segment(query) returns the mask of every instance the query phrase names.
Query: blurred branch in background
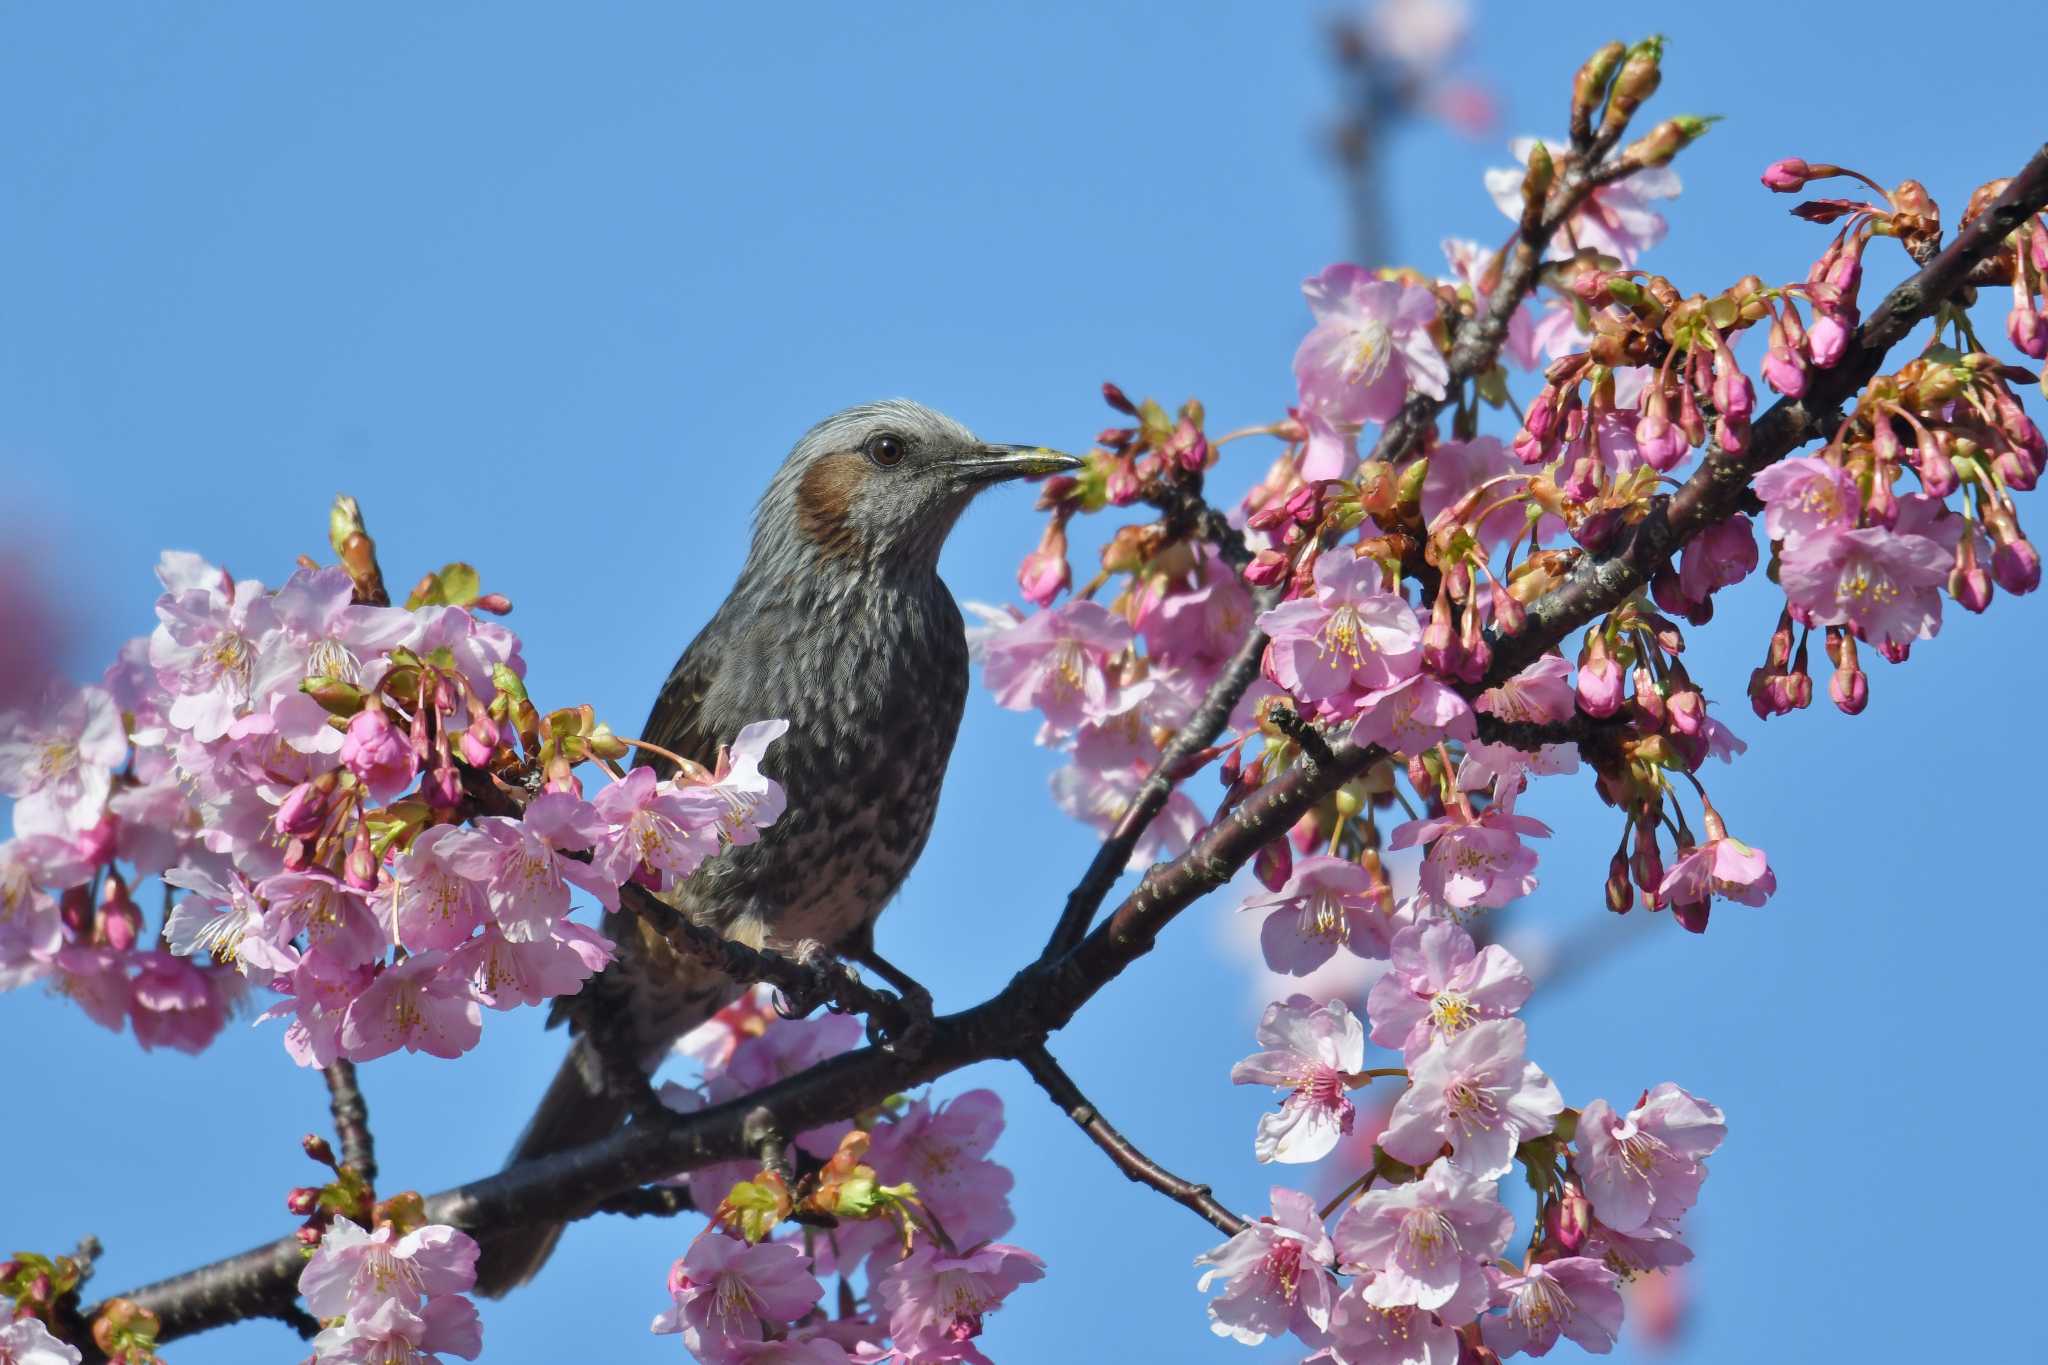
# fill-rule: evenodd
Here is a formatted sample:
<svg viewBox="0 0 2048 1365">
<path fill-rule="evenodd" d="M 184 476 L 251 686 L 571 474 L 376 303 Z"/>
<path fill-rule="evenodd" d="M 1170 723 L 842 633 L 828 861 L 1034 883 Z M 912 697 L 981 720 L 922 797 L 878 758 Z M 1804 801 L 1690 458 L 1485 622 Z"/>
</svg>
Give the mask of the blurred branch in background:
<svg viewBox="0 0 2048 1365">
<path fill-rule="evenodd" d="M 1463 0 L 1381 0 L 1363 11 L 1331 17 L 1327 37 L 1340 84 L 1339 109 L 1329 133 L 1330 151 L 1342 179 L 1349 222 L 1349 258 L 1370 270 L 1392 259 L 1382 171 L 1386 139 L 1405 122 L 1420 117 L 1436 117 L 1473 137 L 1493 131 L 1496 105 L 1487 85 L 1446 72 L 1462 51 L 1469 26 L 1469 9 Z"/>
</svg>

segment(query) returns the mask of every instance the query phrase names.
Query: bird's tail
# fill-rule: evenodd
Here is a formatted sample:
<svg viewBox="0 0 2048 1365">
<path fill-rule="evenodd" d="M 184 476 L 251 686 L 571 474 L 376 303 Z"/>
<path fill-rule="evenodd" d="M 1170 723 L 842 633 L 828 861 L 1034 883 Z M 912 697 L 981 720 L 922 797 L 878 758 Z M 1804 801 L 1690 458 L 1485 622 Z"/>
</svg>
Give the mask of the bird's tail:
<svg viewBox="0 0 2048 1365">
<path fill-rule="evenodd" d="M 578 1038 L 573 1046 L 507 1161 L 507 1165 L 561 1152 L 606 1136 L 625 1122 L 630 1102 L 604 1084 L 596 1053 L 588 1039 Z M 555 1224 L 516 1227 L 480 1237 L 476 1290 L 494 1299 L 527 1282 L 542 1268 L 562 1234 L 565 1225 Z"/>
</svg>

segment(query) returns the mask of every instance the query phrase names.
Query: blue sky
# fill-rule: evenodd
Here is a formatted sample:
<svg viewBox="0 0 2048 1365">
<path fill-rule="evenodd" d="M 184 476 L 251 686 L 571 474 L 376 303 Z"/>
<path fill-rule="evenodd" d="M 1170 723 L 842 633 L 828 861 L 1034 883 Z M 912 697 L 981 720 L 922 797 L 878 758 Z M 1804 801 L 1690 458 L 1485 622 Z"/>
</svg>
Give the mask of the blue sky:
<svg viewBox="0 0 2048 1365">
<path fill-rule="evenodd" d="M 74 667 L 89 672 L 150 619 L 156 549 L 180 545 L 274 582 L 322 542 L 325 503 L 338 488 L 360 495 L 394 580 L 460 557 L 511 598 L 544 705 L 587 700 L 627 731 L 738 568 L 751 501 L 792 439 L 820 414 L 896 392 L 941 405 L 992 438 L 1080 446 L 1105 421 L 1095 385 L 1203 400 L 1221 428 L 1272 417 L 1292 394 L 1287 362 L 1307 320 L 1297 283 L 1343 252 L 1341 204 L 1317 141 L 1333 101 L 1315 5 L 577 6 L 286 7 L 15 7 L 0 45 L 1 450 L 11 522 L 37 531 L 79 617 Z M 1734 832 L 1770 850 L 1782 890 L 1767 910 L 1723 909 L 1703 940 L 1656 921 L 1531 1011 L 1532 1051 L 1574 1104 L 1674 1079 L 1725 1107 L 1732 1131 L 1695 1218 L 1694 1314 L 1676 1358 L 1919 1360 L 1954 1347 L 1958 1323 L 2031 1290 L 2026 1233 L 2042 1223 L 2038 1022 L 2022 968 L 2048 948 L 2028 858 L 2040 732 L 2025 704 L 2045 659 L 2037 603 L 2000 599 L 1987 620 L 1959 614 L 1902 669 L 1873 662 L 1872 708 L 1854 722 L 1823 708 L 1760 727 L 1741 694 L 1776 612 L 1765 583 L 1727 594 L 1691 668 L 1753 750 L 1710 781 Z M 1924 180 L 1949 212 L 2040 142 L 2040 104 L 2007 55 L 2039 50 L 2045 21 L 2026 1 L 1973 5 L 1967 29 L 1894 4 L 1788 6 L 1733 0 L 1712 7 L 1484 5 L 1471 68 L 1496 83 L 1506 120 L 1491 142 L 1417 128 L 1392 150 L 1396 249 L 1432 271 L 1439 237 L 1503 232 L 1478 178 L 1512 133 L 1558 131 L 1571 70 L 1599 42 L 1656 21 L 1672 39 L 1657 111 L 1729 115 L 1679 166 L 1688 186 L 1655 264 L 1689 290 L 1800 274 L 1824 240 L 1755 184 L 1764 163 L 1791 153 Z M 282 1192 L 308 1175 L 295 1138 L 325 1125 L 323 1087 L 290 1065 L 273 1032 L 236 1029 L 201 1060 L 138 1051 L 32 992 L 0 998 L 18 1090 L 0 1141 L 0 1244 L 54 1250 L 97 1232 L 109 1291 L 287 1232 Z M 991 1321 L 986 1346 L 999 1361 L 1269 1359 L 1209 1337 L 1189 1266 L 1212 1230 L 1118 1177 L 1012 1067 L 987 1065 L 948 1082 L 1001 1090 L 1015 1119 L 999 1151 L 1018 1171 L 1019 1241 L 1046 1255 L 1050 1274 Z M 1257 1014 L 1244 965 L 1225 949 L 1228 896 L 1185 916 L 1152 957 L 1105 992 L 1053 1047 L 1116 1122 L 1161 1160 L 1253 1210 L 1271 1179 L 1249 1153 L 1261 1096 L 1227 1086 Z M 999 987 L 1039 944 L 1093 839 L 1051 809 L 1031 721 L 974 697 L 929 851 L 881 930 L 881 947 L 958 1008 Z M 492 1017 L 480 1052 L 460 1065 L 401 1057 L 364 1068 L 388 1188 L 438 1189 L 494 1167 L 560 1054 L 532 1011 Z M 484 1312 L 488 1360 L 676 1360 L 678 1344 L 644 1334 L 686 1227 L 608 1218 L 579 1224 L 538 1286 Z M 1560 935 L 1600 920 L 1598 881 L 1616 830 L 1585 784 L 1555 779 L 1531 807 L 1558 828 L 1521 925 Z M 958 596 L 999 600 L 1036 527 L 1016 490 L 971 512 L 944 563 Z M 297 1350 L 283 1328 L 254 1323 L 173 1348 L 173 1361 L 274 1362 Z M 1875 1289 L 1962 1255 L 1970 1291 L 1879 1304 Z"/>
</svg>

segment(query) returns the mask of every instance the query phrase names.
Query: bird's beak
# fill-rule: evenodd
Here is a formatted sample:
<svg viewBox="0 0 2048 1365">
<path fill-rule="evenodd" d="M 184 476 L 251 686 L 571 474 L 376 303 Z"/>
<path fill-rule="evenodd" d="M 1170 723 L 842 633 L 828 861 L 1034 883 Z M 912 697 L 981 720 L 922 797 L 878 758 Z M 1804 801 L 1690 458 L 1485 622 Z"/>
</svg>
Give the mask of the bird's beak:
<svg viewBox="0 0 2048 1365">
<path fill-rule="evenodd" d="M 966 477 L 980 481 L 995 482 L 1019 478 L 1033 478 L 1082 469 L 1084 463 L 1074 456 L 1039 446 L 984 444 L 969 449 L 956 459 L 948 462 L 951 468 Z"/>
</svg>

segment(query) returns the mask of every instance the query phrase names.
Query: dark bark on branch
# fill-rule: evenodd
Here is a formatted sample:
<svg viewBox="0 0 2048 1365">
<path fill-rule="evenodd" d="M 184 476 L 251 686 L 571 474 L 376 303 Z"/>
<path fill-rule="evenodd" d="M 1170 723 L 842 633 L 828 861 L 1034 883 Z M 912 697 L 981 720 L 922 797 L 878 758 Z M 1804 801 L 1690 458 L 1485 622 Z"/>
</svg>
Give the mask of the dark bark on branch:
<svg viewBox="0 0 2048 1365">
<path fill-rule="evenodd" d="M 359 1085 L 354 1064 L 346 1059 L 338 1059 L 323 1070 L 330 1095 L 330 1109 L 339 1146 L 342 1165 L 354 1171 L 373 1186 L 377 1175 L 373 1138 L 368 1125 L 367 1106 Z"/>
<path fill-rule="evenodd" d="M 1215 1199 L 1209 1186 L 1179 1178 L 1148 1157 L 1118 1131 L 1105 1118 L 1041 1044 L 1021 1051 L 1018 1060 L 1059 1108 L 1068 1115 L 1130 1180 L 1153 1188 L 1192 1211 L 1230 1237 L 1247 1225 L 1245 1220 Z"/>
<path fill-rule="evenodd" d="M 976 1061 L 1026 1055 L 1139 957 L 1178 913 L 1224 882 L 1321 798 L 1385 755 L 1346 740 L 1331 745 L 1331 762 L 1291 770 L 1265 785 L 1196 837 L 1187 853 L 1150 869 L 1130 895 L 1070 952 L 1043 957 L 983 1004 L 932 1022 L 929 1045 L 914 1056 L 877 1046 L 836 1057 L 755 1094 L 687 1115 L 652 1116 L 594 1143 L 515 1167 L 428 1198 L 429 1218 L 473 1230 L 576 1219 L 598 1211 L 623 1192 L 679 1171 L 749 1155 L 750 1115 L 765 1106 L 790 1133 L 837 1120 Z M 2048 206 L 2048 148 L 2042 149 L 1996 203 L 1873 312 L 1840 365 L 1817 376 L 1816 392 L 1801 402 L 1779 402 L 1757 423 L 1744 456 L 1710 460 L 1615 553 L 1587 560 L 1562 588 L 1530 605 L 1525 631 L 1497 643 L 1493 670 L 1467 693 L 1495 685 L 1627 596 L 1693 534 L 1735 510 L 1750 475 L 1821 433 L 1816 415 L 1847 400 L 1875 372 L 1886 350 L 1957 289 L 2018 221 Z M 159 1315 L 165 1341 L 247 1317 L 291 1314 L 301 1256 L 296 1240 L 290 1237 L 122 1295 Z M 1523 235 L 1484 314 L 1461 329 L 1451 354 L 1453 376 L 1469 377 L 1490 367 L 1511 311 L 1533 282 L 1543 246 Z M 1085 927 L 1143 827 L 1143 819 L 1106 845 L 1067 909 Z M 1379 443 L 1382 458 L 1413 452 L 1438 408 L 1425 398 L 1404 408 Z M 1257 651 L 1250 640 L 1231 670 L 1256 671 Z M 1225 691 L 1219 683 L 1197 716 L 1204 725 Z M 1192 755 L 1221 731 L 1217 729 L 1184 749 Z M 1170 781 L 1157 789 L 1153 812 L 1163 805 Z"/>
</svg>

